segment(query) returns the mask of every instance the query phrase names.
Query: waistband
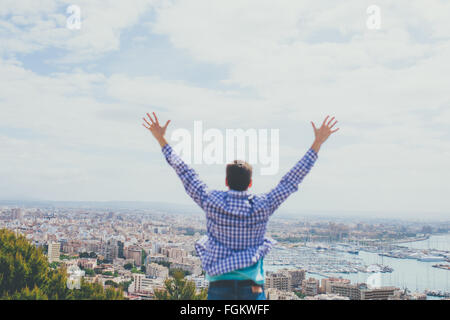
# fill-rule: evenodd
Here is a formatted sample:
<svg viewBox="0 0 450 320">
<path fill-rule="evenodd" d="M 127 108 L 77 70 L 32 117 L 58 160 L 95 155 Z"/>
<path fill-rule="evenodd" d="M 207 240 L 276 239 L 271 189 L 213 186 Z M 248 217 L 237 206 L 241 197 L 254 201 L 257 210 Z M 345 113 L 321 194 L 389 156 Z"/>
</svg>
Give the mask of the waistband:
<svg viewBox="0 0 450 320">
<path fill-rule="evenodd" d="M 219 281 L 214 281 L 210 282 L 209 287 L 232 287 L 236 286 L 240 287 L 247 286 L 258 286 L 263 287 L 263 285 L 258 284 L 255 282 L 251 280 L 217 280 Z"/>
</svg>

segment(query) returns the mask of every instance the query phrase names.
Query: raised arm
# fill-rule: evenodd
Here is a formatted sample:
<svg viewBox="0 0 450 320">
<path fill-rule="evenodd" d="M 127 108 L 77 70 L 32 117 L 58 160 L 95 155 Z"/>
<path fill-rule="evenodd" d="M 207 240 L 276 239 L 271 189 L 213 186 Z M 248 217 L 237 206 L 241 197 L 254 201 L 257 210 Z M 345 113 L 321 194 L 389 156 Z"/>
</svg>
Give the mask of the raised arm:
<svg viewBox="0 0 450 320">
<path fill-rule="evenodd" d="M 276 187 L 266 194 L 268 206 L 272 214 L 281 204 L 284 201 L 293 193 L 298 190 L 298 186 L 309 172 L 313 166 L 318 157 L 318 153 L 322 144 L 326 141 L 331 134 L 339 130 L 339 128 L 332 130 L 332 128 L 336 125 L 337 121 L 332 121 L 336 118 L 332 117 L 330 120 L 328 115 L 323 122 L 321 127 L 318 130 L 313 122 L 311 122 L 315 135 L 315 139 L 311 147 L 299 162 L 284 176 Z"/>
<path fill-rule="evenodd" d="M 144 121 L 143 126 L 151 132 L 160 145 L 163 153 L 167 161 L 174 169 L 181 180 L 187 193 L 199 206 L 203 208 L 203 204 L 208 194 L 207 187 L 198 177 L 197 173 L 184 162 L 173 150 L 164 137 L 167 128 L 170 121 L 169 119 L 163 127 L 160 126 L 156 115 L 153 111 L 154 120 L 151 115 L 147 113 L 148 118 L 150 122 L 145 118 L 143 118 Z"/>
</svg>

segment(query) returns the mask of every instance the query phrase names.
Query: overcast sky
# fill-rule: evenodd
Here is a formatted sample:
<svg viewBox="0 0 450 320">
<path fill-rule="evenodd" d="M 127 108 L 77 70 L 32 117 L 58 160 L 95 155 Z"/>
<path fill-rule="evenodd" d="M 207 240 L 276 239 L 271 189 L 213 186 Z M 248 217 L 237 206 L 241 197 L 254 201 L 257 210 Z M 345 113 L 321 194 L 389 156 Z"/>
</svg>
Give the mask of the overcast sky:
<svg viewBox="0 0 450 320">
<path fill-rule="evenodd" d="M 246 128 L 280 129 L 280 169 L 277 175 L 262 176 L 255 170 L 253 192 L 268 191 L 312 145 L 313 137 L 310 121 L 320 122 L 327 114 L 336 115 L 341 129 L 321 148 L 318 161 L 298 192 L 282 208 L 295 212 L 373 212 L 385 216 L 450 218 L 450 1 L 428 0 L 363 1 L 230 0 L 226 1 L 194 0 L 175 1 L 119 0 L 98 1 L 0 0 L 0 199 L 85 200 L 129 200 L 189 202 L 180 183 L 161 155 L 159 146 L 140 124 L 144 112 L 157 111 L 162 120 L 172 119 L 168 134 L 177 128 L 193 129 L 194 120 L 202 120 L 205 128 L 229 129 Z M 202 179 L 213 188 L 224 189 L 224 165 L 194 165 Z M 66 28 L 67 6 L 74 4 L 81 8 L 81 30 Z M 375 3 L 381 10 L 381 29 L 369 29 L 367 8 Z"/>
</svg>

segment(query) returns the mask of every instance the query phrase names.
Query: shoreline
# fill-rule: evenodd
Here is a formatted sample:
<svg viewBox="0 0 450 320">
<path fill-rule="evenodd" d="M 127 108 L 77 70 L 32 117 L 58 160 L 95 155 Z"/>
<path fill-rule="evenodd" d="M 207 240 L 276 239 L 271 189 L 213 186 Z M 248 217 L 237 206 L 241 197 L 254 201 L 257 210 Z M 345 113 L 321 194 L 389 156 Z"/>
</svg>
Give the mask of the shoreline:
<svg viewBox="0 0 450 320">
<path fill-rule="evenodd" d="M 399 240 L 391 242 L 391 244 L 407 243 L 414 242 L 424 241 L 429 239 L 431 235 L 427 235 L 429 236 L 425 236 L 411 239 L 407 239 Z M 432 234 L 435 235 L 439 235 L 437 234 Z"/>
</svg>

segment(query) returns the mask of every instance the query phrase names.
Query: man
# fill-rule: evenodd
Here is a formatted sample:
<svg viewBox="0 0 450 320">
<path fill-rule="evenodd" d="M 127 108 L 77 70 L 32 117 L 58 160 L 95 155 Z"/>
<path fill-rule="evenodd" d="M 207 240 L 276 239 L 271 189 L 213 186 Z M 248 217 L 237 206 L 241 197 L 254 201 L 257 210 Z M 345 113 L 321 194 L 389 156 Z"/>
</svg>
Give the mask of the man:
<svg viewBox="0 0 450 320">
<path fill-rule="evenodd" d="M 208 299 L 213 300 L 265 300 L 263 259 L 275 242 L 269 238 L 265 237 L 266 226 L 270 216 L 290 194 L 298 190 L 298 186 L 313 166 L 318 156 L 319 149 L 331 134 L 339 129 L 333 129 L 337 122 L 327 116 L 318 130 L 312 121 L 315 137 L 314 143 L 301 160 L 284 176 L 276 187 L 267 193 L 259 195 L 251 195 L 246 191 L 252 186 L 252 169 L 251 165 L 243 161 L 236 160 L 226 166 L 226 178 L 225 183 L 229 190 L 225 191 L 208 190 L 207 186 L 199 179 L 195 171 L 186 164 L 172 149 L 165 139 L 164 136 L 170 120 L 161 128 L 156 114 L 151 115 L 147 113 L 148 119 L 143 118 L 145 122 L 144 126 L 151 132 L 160 145 L 167 161 L 174 169 L 180 178 L 188 195 L 205 211 L 207 220 L 207 234 L 196 243 L 196 250 L 200 257 L 209 282 Z"/>
</svg>

